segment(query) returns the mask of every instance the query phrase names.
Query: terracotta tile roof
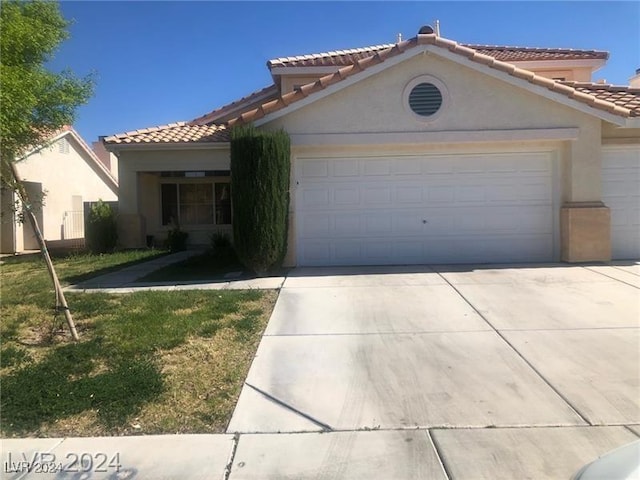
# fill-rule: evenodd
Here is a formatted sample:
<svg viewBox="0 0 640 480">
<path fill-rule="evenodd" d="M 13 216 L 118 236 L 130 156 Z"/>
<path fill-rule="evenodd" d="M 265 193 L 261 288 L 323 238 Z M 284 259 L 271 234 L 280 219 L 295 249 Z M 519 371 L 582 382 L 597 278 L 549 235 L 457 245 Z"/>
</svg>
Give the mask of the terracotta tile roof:
<svg viewBox="0 0 640 480">
<path fill-rule="evenodd" d="M 267 101 L 277 98 L 279 92 L 278 87 L 274 84 L 254 92 L 233 102 L 218 108 L 189 122 L 192 125 L 202 125 L 210 123 L 222 123 L 236 116 L 243 111 L 257 107 Z"/>
<path fill-rule="evenodd" d="M 396 44 L 382 44 L 379 45 L 350 49 L 288 57 L 283 57 L 270 60 L 266 63 L 269 69 L 280 66 L 344 66 L 351 65 L 357 61 L 370 56 L 377 52 L 391 48 Z"/>
<path fill-rule="evenodd" d="M 177 143 L 206 143 L 225 142 L 229 141 L 228 130 L 224 125 L 191 125 L 185 122 L 178 122 L 171 124 L 138 130 L 122 133 L 104 138 L 105 145 L 126 144 L 137 144 L 160 143 L 168 144 Z"/>
<path fill-rule="evenodd" d="M 257 120 L 369 68 L 418 45 L 435 45 L 479 63 L 504 72 L 533 84 L 561 94 L 594 108 L 624 117 L 640 116 L 640 89 L 582 82 L 559 82 L 535 74 L 499 59 L 508 57 L 512 62 L 536 59 L 547 60 L 554 58 L 574 59 L 581 58 L 605 59 L 609 56 L 606 52 L 558 49 L 464 45 L 431 34 L 418 36 L 403 42 L 370 47 L 294 57 L 279 58 L 268 62 L 268 67 L 291 65 L 321 66 L 346 64 L 336 71 L 284 95 L 279 95 L 277 85 L 269 86 L 193 120 L 119 134 L 104 139 L 105 144 L 186 143 L 229 142 L 228 127 Z"/>
<path fill-rule="evenodd" d="M 588 82 L 583 82 L 564 81 L 560 82 L 573 88 L 581 92 L 594 96 L 599 99 L 614 103 L 619 106 L 626 108 L 630 110 L 630 116 L 635 117 L 640 117 L 640 88 L 634 88 L 627 86 L 620 86 L 608 84 L 603 84 Z"/>
<path fill-rule="evenodd" d="M 353 64 L 339 69 L 334 73 L 324 76 L 318 80 L 263 104 L 259 107 L 248 111 L 228 122 L 229 126 L 240 123 L 255 121 L 269 114 L 282 109 L 313 94 L 395 56 L 401 54 L 417 45 L 434 45 L 464 57 L 470 60 L 490 67 L 526 81 L 532 84 L 561 94 L 597 109 L 625 117 L 632 116 L 629 108 L 615 103 L 611 100 L 599 98 L 591 93 L 578 90 L 568 85 L 537 75 L 530 71 L 518 68 L 515 65 L 497 60 L 495 57 L 480 53 L 473 49 L 450 40 L 431 34 L 426 34 L 395 44 L 390 48 L 381 50 L 370 56 L 360 59 Z"/>
<path fill-rule="evenodd" d="M 471 48 L 479 53 L 491 56 L 498 60 L 506 62 L 529 61 L 562 60 L 581 60 L 590 59 L 605 60 L 609 58 L 609 53 L 605 51 L 566 49 L 504 46 L 463 44 L 467 47 Z"/>
<path fill-rule="evenodd" d="M 609 53 L 604 51 L 567 49 L 485 45 L 460 44 L 481 53 L 490 56 L 500 61 L 510 62 L 521 61 L 564 60 L 589 59 L 600 59 L 607 60 Z M 385 44 L 360 48 L 334 51 L 297 56 L 276 58 L 268 61 L 267 65 L 270 69 L 276 67 L 329 66 L 343 66 L 352 65 L 357 61 L 373 55 L 378 52 L 391 48 L 397 44 Z"/>
</svg>

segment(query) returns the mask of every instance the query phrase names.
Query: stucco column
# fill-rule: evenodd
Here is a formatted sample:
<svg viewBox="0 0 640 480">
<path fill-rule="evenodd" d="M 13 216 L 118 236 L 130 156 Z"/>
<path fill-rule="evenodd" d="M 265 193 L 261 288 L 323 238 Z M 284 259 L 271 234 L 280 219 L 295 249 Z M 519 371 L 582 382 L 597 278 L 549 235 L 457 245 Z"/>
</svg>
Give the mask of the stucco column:
<svg viewBox="0 0 640 480">
<path fill-rule="evenodd" d="M 591 119 L 581 125 L 578 139 L 570 142 L 563 151 L 563 204 L 560 217 L 561 223 L 561 257 L 564 262 L 608 261 L 611 259 L 611 232 L 609 208 L 602 203 L 602 163 L 601 140 L 601 123 L 599 119 Z"/>
<path fill-rule="evenodd" d="M 120 180 L 119 189 L 118 214 L 118 242 L 122 248 L 144 248 L 146 245 L 146 231 L 144 219 L 139 211 L 139 198 L 138 200 L 140 180 L 138 172 L 132 171 L 123 175 L 123 170 L 127 168 L 126 162 L 119 162 L 119 176 Z"/>
</svg>

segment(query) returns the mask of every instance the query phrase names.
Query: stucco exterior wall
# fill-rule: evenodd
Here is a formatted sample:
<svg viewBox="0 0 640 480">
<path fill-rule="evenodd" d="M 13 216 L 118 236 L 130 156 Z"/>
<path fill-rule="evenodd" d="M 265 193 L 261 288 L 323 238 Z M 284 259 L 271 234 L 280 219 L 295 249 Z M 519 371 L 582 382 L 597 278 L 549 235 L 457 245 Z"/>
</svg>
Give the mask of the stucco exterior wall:
<svg viewBox="0 0 640 480">
<path fill-rule="evenodd" d="M 102 200 L 107 201 L 117 201 L 117 194 L 105 181 L 104 174 L 87 162 L 85 153 L 71 136 L 67 135 L 53 144 L 33 154 L 17 163 L 18 171 L 24 181 L 41 183 L 45 193 L 44 204 L 42 208 L 42 223 L 41 227 L 45 240 L 51 241 L 60 240 L 62 236 L 63 217 L 66 212 L 82 210 L 82 202 Z M 64 142 L 68 142 L 68 149 L 59 147 Z"/>
<path fill-rule="evenodd" d="M 602 134 L 603 144 L 640 144 L 640 128 L 621 128 L 606 122 L 602 122 Z"/>
<path fill-rule="evenodd" d="M 528 91 L 432 54 L 420 54 L 267 124 L 267 128 L 283 128 L 291 134 L 344 133 L 472 131 L 560 128 L 579 128 L 579 137 L 563 150 L 566 175 L 563 182 L 563 200 L 575 202 L 600 200 L 600 169 L 601 120 Z M 416 120 L 409 111 L 403 96 L 404 87 L 413 79 L 422 75 L 427 75 L 441 81 L 446 89 L 442 113 L 434 120 L 426 122 Z"/>
<path fill-rule="evenodd" d="M 221 170 L 228 170 L 230 166 L 230 152 L 228 147 L 224 148 L 199 149 L 195 150 L 183 149 L 149 150 L 125 150 L 120 152 L 118 165 L 120 182 L 119 212 L 127 214 L 138 214 L 139 191 L 137 172 L 186 171 Z"/>
<path fill-rule="evenodd" d="M 587 115 L 469 68 L 431 54 L 415 56 L 278 119 L 268 125 L 275 127 L 285 127 L 290 134 L 305 133 L 415 132 L 424 131 L 508 129 L 525 128 L 579 127 Z M 447 91 L 448 103 L 440 116 L 433 122 L 416 121 L 408 111 L 403 100 L 403 88 L 413 79 L 422 75 L 430 75 L 444 83 Z"/>
<path fill-rule="evenodd" d="M 153 235 L 155 243 L 161 243 L 166 237 L 169 227 L 162 225 L 160 185 L 162 181 L 187 181 L 192 183 L 218 181 L 228 181 L 228 177 L 208 177 L 204 179 L 162 179 L 158 172 L 167 171 L 187 171 L 230 170 L 230 148 L 218 148 L 190 150 L 186 149 L 152 150 L 127 150 L 120 152 L 118 161 L 121 192 L 119 202 L 119 210 L 122 215 L 140 215 L 143 231 L 140 236 Z M 213 232 L 222 232 L 231 236 L 232 228 L 226 225 L 207 225 L 205 226 L 180 226 L 189 233 L 188 244 L 193 245 L 207 245 Z M 142 246 L 143 240 L 138 238 L 137 244 L 124 244 L 125 247 Z"/>
<path fill-rule="evenodd" d="M 541 142 L 557 150 L 558 166 L 558 194 L 560 202 L 598 202 L 601 198 L 601 120 L 470 68 L 432 54 L 420 54 L 266 124 L 266 128 L 283 128 L 293 135 L 338 134 L 351 133 L 356 138 L 360 134 L 397 132 L 487 132 L 488 142 L 475 144 L 460 144 L 440 143 L 343 146 L 318 145 L 310 147 L 294 146 L 292 154 L 294 177 L 295 173 L 295 157 L 313 152 L 317 155 L 346 156 L 355 151 L 383 154 L 447 152 L 482 151 L 507 151 L 520 148 L 536 148 L 536 142 L 509 141 L 495 142 L 490 140 L 490 130 L 505 130 L 514 131 L 531 129 L 578 128 L 578 139 L 561 142 Z M 434 78 L 445 86 L 443 108 L 433 121 L 418 121 L 408 109 L 404 95 L 405 86 L 414 79 L 423 75 Z M 290 265 L 295 263 L 295 182 L 292 181 L 291 225 L 287 261 Z"/>
</svg>

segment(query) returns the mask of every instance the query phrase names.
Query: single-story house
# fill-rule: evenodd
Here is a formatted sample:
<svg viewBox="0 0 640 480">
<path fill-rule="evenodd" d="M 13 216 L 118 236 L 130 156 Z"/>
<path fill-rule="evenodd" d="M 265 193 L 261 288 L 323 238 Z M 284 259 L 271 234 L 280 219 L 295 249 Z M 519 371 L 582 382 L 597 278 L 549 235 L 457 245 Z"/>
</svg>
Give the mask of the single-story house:
<svg viewBox="0 0 640 480">
<path fill-rule="evenodd" d="M 104 137 L 105 146 L 119 157 L 121 240 L 128 247 L 144 246 L 147 234 L 161 239 L 174 221 L 190 234 L 190 243 L 205 244 L 213 231 L 231 232 L 229 128 L 248 123 L 267 130 L 283 128 L 291 136 L 291 196 L 287 266 L 494 262 L 603 261 L 640 257 L 640 93 L 637 74 L 630 87 L 591 82 L 593 73 L 607 62 L 607 51 L 456 44 L 424 26 L 414 38 L 393 44 L 274 59 L 267 62 L 274 84 L 193 120 Z"/>
<path fill-rule="evenodd" d="M 33 210 L 48 246 L 52 248 L 82 246 L 84 239 L 84 202 L 102 200 L 115 202 L 118 198 L 118 184 L 113 174 L 71 126 L 65 126 L 43 145 L 30 151 L 16 162 L 18 172 L 23 181 L 30 199 L 35 206 Z M 29 221 L 20 222 L 17 214 L 16 193 L 7 189 L 2 189 L 1 248 L 2 253 L 14 253 L 39 248 L 35 235 Z"/>
</svg>

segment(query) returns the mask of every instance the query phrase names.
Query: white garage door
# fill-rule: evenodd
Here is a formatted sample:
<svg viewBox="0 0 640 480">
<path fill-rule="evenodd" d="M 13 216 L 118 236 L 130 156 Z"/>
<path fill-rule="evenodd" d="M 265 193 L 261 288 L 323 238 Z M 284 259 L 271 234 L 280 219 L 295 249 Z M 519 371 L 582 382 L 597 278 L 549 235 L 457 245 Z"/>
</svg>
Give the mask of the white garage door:
<svg viewBox="0 0 640 480">
<path fill-rule="evenodd" d="M 603 147 L 603 202 L 611 209 L 611 226 L 612 258 L 617 259 L 640 259 L 640 147 L 624 146 L 613 147 Z"/>
<path fill-rule="evenodd" d="M 553 260 L 554 221 L 552 199 L 552 154 L 547 152 L 530 153 L 446 155 L 350 158 L 318 158 L 298 159 L 296 163 L 297 188 L 296 193 L 297 253 L 299 265 L 355 265 L 543 261 Z"/>
</svg>

